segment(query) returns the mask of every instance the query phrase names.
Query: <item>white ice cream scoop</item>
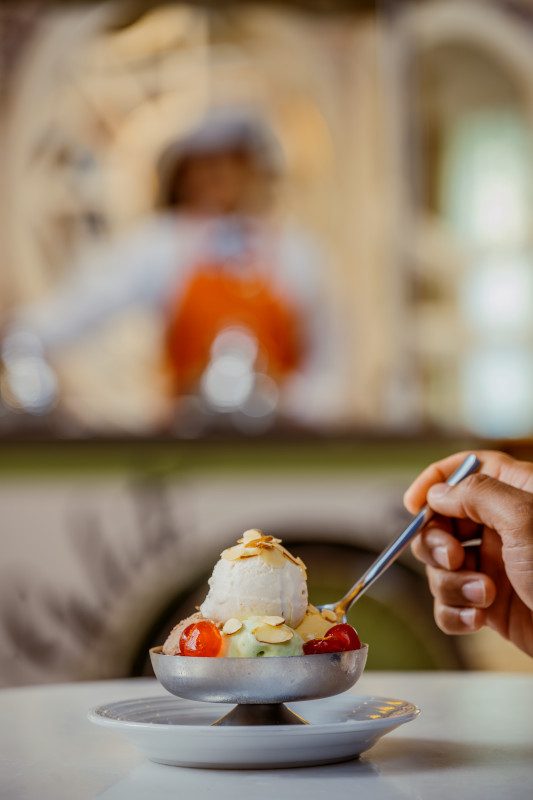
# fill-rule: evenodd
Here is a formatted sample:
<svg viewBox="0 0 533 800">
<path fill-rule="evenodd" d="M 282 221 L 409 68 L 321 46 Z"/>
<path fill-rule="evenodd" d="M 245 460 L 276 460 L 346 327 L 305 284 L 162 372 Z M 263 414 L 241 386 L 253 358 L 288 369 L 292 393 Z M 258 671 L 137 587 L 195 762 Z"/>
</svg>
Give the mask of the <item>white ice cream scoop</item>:
<svg viewBox="0 0 533 800">
<path fill-rule="evenodd" d="M 234 618 L 244 620 L 250 617 L 267 615 L 282 617 L 291 628 L 296 628 L 304 617 L 308 603 L 306 576 L 303 568 L 285 557 L 278 566 L 273 566 L 259 554 L 254 557 L 244 558 L 231 561 L 221 558 L 215 566 L 209 582 L 210 589 L 199 610 L 204 618 L 219 622 Z"/>
</svg>

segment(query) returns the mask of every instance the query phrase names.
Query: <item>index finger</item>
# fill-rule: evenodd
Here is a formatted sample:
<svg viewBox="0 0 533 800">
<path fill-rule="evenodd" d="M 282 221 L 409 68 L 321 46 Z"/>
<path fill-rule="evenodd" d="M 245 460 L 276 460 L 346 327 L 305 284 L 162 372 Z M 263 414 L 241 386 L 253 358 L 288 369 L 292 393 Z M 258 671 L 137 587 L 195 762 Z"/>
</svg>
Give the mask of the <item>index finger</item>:
<svg viewBox="0 0 533 800">
<path fill-rule="evenodd" d="M 470 453 L 474 452 L 481 462 L 481 472 L 511 485 L 516 485 L 516 470 L 513 470 L 512 465 L 517 463 L 509 455 L 496 451 L 481 450 L 479 451 L 463 451 L 452 455 L 430 465 L 418 476 L 407 490 L 404 496 L 404 505 L 412 513 L 417 513 L 425 503 L 428 490 L 434 484 L 444 482 L 449 476 Z M 515 488 L 522 488 L 520 485 Z"/>
</svg>

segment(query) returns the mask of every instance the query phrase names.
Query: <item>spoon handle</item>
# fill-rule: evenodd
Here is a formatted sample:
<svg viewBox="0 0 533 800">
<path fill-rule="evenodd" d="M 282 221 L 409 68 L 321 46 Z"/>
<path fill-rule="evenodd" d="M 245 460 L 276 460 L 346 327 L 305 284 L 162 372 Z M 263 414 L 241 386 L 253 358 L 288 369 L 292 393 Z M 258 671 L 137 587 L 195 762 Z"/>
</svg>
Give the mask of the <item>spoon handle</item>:
<svg viewBox="0 0 533 800">
<path fill-rule="evenodd" d="M 433 516 L 434 512 L 426 504 L 421 510 L 411 521 L 405 529 L 378 557 L 349 591 L 336 605 L 336 612 L 340 615 L 345 615 L 353 604 L 382 574 L 394 561 L 419 531 Z M 467 476 L 477 471 L 480 466 L 480 462 L 474 454 L 470 454 L 449 477 L 446 482 L 449 486 L 455 486 Z"/>
</svg>

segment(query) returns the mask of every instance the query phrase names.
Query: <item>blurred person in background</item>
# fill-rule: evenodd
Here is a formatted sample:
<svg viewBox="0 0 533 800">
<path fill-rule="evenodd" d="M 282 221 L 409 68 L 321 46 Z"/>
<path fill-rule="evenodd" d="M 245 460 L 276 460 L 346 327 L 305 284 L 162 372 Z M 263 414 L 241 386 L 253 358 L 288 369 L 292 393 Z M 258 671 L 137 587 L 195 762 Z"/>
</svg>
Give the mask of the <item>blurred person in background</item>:
<svg viewBox="0 0 533 800">
<path fill-rule="evenodd" d="M 161 323 L 161 351 L 154 354 L 164 373 L 168 401 L 159 428 L 181 431 L 222 412 L 246 432 L 261 432 L 279 412 L 304 422 L 320 418 L 327 393 L 326 373 L 332 362 L 331 336 L 321 283 L 321 264 L 316 247 L 304 233 L 274 217 L 273 189 L 280 174 L 279 148 L 269 128 L 258 118 L 239 110 L 213 110 L 191 134 L 167 147 L 158 164 L 160 191 L 157 209 L 133 230 L 112 241 L 103 252 L 80 259 L 69 279 L 45 300 L 17 311 L 9 323 L 2 347 L 4 382 L 15 407 L 41 414 L 53 406 L 60 393 L 53 367 L 53 356 L 65 345 L 89 334 L 95 327 L 126 307 L 148 306 L 156 310 Z"/>
<path fill-rule="evenodd" d="M 428 467 L 414 482 L 405 494 L 405 504 L 410 513 L 418 512 L 427 501 L 436 515 L 413 543 L 413 554 L 425 564 L 431 592 L 434 598 L 435 621 L 445 633 L 454 634 L 472 633 L 487 625 L 533 657 L 533 463 L 517 460 L 500 452 L 482 451 L 476 454 L 482 463 L 481 472 L 470 476 L 453 488 L 444 482 L 464 458 L 466 453 L 456 454 Z M 462 542 L 480 538 L 481 542 L 477 552 L 462 546 Z"/>
</svg>

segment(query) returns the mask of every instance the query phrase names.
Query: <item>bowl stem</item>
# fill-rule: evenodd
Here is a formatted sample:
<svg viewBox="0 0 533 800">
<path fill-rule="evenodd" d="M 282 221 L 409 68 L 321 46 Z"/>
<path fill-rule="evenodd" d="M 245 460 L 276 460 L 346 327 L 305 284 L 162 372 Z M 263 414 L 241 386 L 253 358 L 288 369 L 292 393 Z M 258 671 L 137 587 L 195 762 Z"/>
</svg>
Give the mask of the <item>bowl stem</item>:
<svg viewBox="0 0 533 800">
<path fill-rule="evenodd" d="M 306 725 L 310 723 L 292 711 L 282 703 L 272 704 L 240 704 L 236 706 L 229 712 L 212 724 L 214 726 L 240 726 L 263 725 Z"/>
</svg>

